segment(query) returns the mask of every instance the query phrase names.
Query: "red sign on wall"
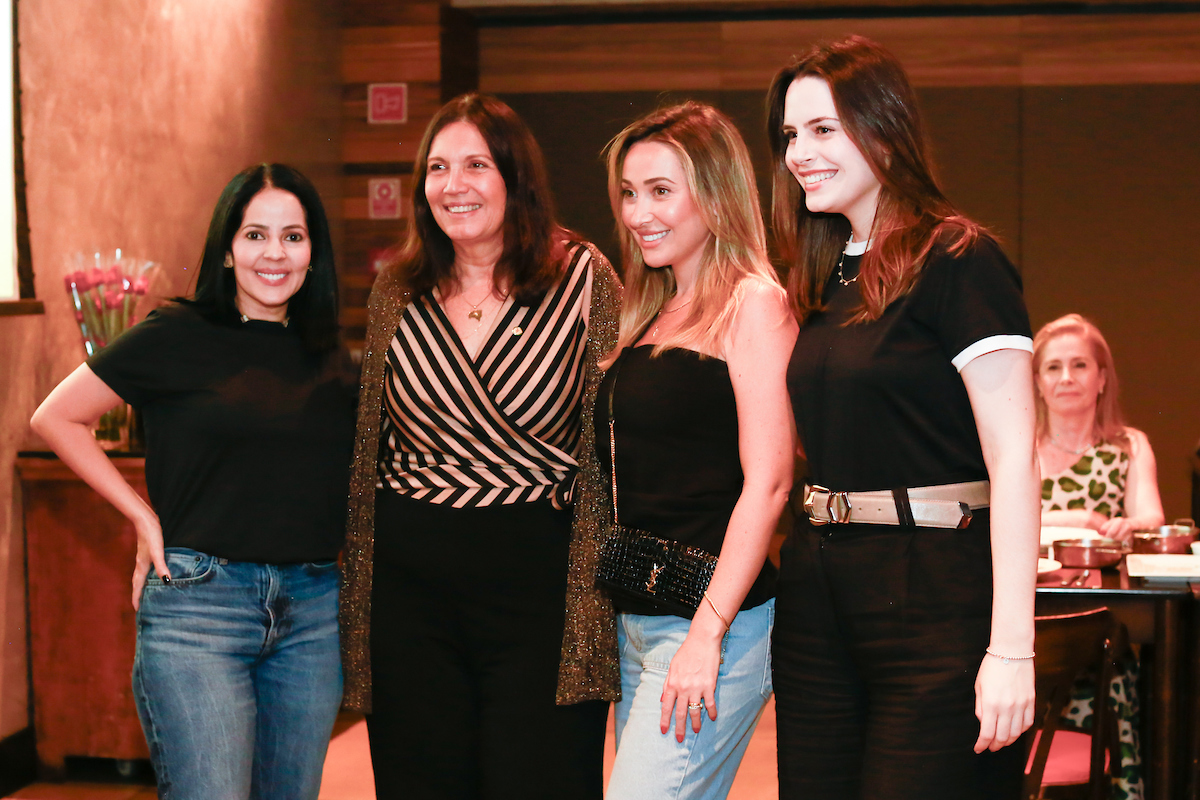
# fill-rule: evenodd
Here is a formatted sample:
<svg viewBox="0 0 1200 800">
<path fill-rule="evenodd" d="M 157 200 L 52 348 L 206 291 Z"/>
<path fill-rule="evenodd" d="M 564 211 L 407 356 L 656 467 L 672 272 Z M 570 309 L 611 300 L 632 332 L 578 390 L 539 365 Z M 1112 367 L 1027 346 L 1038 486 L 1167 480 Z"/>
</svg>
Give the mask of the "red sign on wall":
<svg viewBox="0 0 1200 800">
<path fill-rule="evenodd" d="M 368 84 L 368 122 L 372 124 L 389 124 L 406 123 L 408 115 L 407 92 L 407 83 L 402 83 Z"/>
<path fill-rule="evenodd" d="M 401 218 L 400 199 L 400 178 L 374 178 L 368 180 L 368 219 L 397 219 Z"/>
</svg>

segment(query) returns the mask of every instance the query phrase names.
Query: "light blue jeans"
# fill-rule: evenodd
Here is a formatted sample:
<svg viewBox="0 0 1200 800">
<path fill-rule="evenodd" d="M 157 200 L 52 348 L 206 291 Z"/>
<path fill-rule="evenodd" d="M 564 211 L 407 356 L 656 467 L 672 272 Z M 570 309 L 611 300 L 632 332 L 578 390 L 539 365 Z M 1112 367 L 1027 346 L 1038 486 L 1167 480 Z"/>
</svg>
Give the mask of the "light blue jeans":
<svg viewBox="0 0 1200 800">
<path fill-rule="evenodd" d="M 609 800 L 719 800 L 726 797 L 764 707 L 772 692 L 770 641 L 776 603 L 773 599 L 754 608 L 739 612 L 723 643 L 723 663 L 719 669 L 716 690 L 717 719 L 714 723 L 703 711 L 699 735 L 687 724 L 684 743 L 676 742 L 674 723 L 666 735 L 660 733 L 661 699 L 670 663 L 687 634 L 691 621 L 677 616 L 618 615 L 618 621 L 622 698 L 615 708 L 616 757 L 606 796 Z"/>
<path fill-rule="evenodd" d="M 338 570 L 335 563 L 276 565 L 229 561 L 184 548 L 169 548 L 165 556 L 173 581 L 167 586 L 154 574 L 146 583 L 137 617 L 138 637 L 133 673 L 135 699 L 157 777 L 159 798 L 173 800 L 317 800 L 326 751 L 342 694 L 337 617 Z"/>
</svg>

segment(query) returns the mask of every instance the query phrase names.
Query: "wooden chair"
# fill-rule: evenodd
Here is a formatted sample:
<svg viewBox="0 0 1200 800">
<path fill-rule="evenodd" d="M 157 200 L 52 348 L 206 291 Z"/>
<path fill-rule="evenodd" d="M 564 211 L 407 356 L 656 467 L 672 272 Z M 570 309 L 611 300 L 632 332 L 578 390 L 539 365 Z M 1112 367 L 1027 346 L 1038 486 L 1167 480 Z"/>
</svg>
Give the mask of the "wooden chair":
<svg viewBox="0 0 1200 800">
<path fill-rule="evenodd" d="M 1116 722 L 1108 701 L 1108 689 L 1114 670 L 1114 661 L 1125 651 L 1127 644 L 1124 628 L 1105 607 L 1080 613 L 1035 618 L 1035 640 L 1036 702 L 1033 729 L 1037 735 L 1029 738 L 1033 743 L 1025 777 L 1024 797 L 1035 800 L 1044 796 L 1042 782 L 1054 737 L 1060 726 L 1063 711 L 1069 702 L 1073 683 L 1083 673 L 1090 670 L 1097 676 L 1091 735 L 1088 797 L 1092 800 L 1107 800 L 1111 793 L 1111 780 L 1106 773 L 1106 754 L 1113 770 L 1120 768 L 1120 755 L 1116 732 Z"/>
</svg>

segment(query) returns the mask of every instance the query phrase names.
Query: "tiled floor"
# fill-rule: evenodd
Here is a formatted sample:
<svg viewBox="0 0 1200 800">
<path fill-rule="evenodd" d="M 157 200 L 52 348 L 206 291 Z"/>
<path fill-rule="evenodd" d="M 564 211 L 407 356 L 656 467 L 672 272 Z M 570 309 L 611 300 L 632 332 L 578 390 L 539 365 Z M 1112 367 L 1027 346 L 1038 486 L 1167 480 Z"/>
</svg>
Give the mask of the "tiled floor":
<svg viewBox="0 0 1200 800">
<path fill-rule="evenodd" d="M 375 795 L 371 774 L 365 724 L 360 722 L 347 728 L 331 741 L 320 796 L 321 800 L 373 800 Z M 774 701 L 768 705 L 737 776 L 729 800 L 777 800 Z M 152 787 L 85 783 L 49 784 L 39 783 L 28 787 L 10 796 L 11 800 L 154 800 L 156 795 Z M 613 759 L 611 728 L 606 750 L 606 779 Z"/>
</svg>

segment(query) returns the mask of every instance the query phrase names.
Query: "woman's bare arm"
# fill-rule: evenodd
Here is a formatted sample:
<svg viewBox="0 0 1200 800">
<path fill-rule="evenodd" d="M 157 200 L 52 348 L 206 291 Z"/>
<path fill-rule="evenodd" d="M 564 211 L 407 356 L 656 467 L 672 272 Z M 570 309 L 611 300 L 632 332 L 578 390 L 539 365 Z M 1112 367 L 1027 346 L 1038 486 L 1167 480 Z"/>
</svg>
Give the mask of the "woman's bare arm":
<svg viewBox="0 0 1200 800">
<path fill-rule="evenodd" d="M 103 413 L 122 402 L 120 397 L 84 363 L 57 386 L 40 405 L 31 419 L 31 428 L 41 436 L 62 461 L 133 523 L 138 534 L 138 550 L 133 579 L 133 606 L 137 608 L 150 564 L 167 583 L 171 582 L 164 558 L 161 527 L 155 511 L 130 486 L 97 443 L 90 429 Z"/>
</svg>

